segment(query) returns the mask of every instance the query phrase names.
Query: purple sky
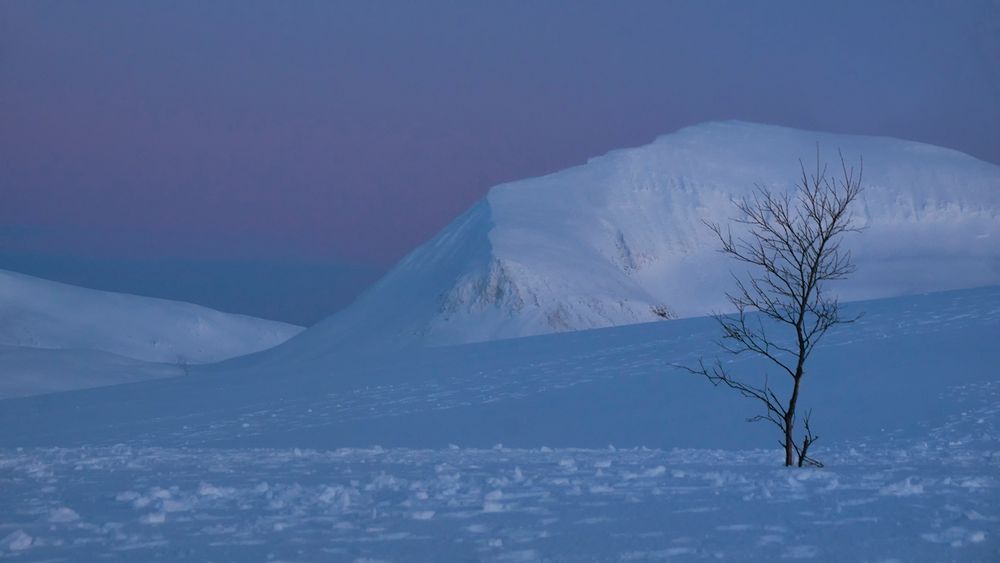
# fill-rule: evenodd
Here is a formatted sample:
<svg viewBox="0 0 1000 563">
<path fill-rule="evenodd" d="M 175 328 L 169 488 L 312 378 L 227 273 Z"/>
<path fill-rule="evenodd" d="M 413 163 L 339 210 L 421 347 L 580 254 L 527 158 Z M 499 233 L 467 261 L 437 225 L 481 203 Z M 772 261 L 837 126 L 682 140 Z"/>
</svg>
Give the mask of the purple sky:
<svg viewBox="0 0 1000 563">
<path fill-rule="evenodd" d="M 705 120 L 734 118 L 825 130 L 898 136 L 948 146 L 1000 164 L 1000 5 L 996 2 L 764 2 L 219 2 L 40 2 L 11 0 L 0 6 L 0 252 L 114 259 L 174 259 L 361 263 L 384 268 L 444 225 L 497 183 L 565 168 L 613 148 L 646 143 L 659 134 Z"/>
</svg>

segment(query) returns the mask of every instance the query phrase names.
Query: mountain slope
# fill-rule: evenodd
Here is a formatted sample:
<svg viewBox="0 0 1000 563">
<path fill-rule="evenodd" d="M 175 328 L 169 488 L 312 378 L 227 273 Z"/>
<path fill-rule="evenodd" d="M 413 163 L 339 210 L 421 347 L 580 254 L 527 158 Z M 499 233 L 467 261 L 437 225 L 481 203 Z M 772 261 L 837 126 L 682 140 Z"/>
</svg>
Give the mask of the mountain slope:
<svg viewBox="0 0 1000 563">
<path fill-rule="evenodd" d="M 497 186 L 480 202 L 411 254 L 351 306 L 275 350 L 275 359 L 309 356 L 340 347 L 356 349 L 365 342 L 394 345 L 453 344 L 654 321 L 653 307 L 663 306 L 678 317 L 703 315 L 724 306 L 723 293 L 730 283 L 729 265 L 716 251 L 716 243 L 701 221 L 724 221 L 735 212 L 730 200 L 748 192 L 756 182 L 773 189 L 791 189 L 799 173 L 798 158 L 810 165 L 819 145 L 824 159 L 835 165 L 838 148 L 850 163 L 863 155 L 865 192 L 856 212 L 867 230 L 849 240 L 859 266 L 858 274 L 836 288 L 843 299 L 862 299 L 1000 283 L 1000 168 L 952 150 L 895 139 L 820 133 L 739 122 L 723 122 L 689 127 L 642 147 L 616 151 L 562 172 Z"/>
<path fill-rule="evenodd" d="M 82 288 L 0 270 L 0 345 L 19 347 L 100 351 L 138 360 L 171 363 L 207 363 L 257 351 L 277 345 L 301 331 L 301 327 L 240 315 L 224 313 L 192 304 Z"/>
</svg>

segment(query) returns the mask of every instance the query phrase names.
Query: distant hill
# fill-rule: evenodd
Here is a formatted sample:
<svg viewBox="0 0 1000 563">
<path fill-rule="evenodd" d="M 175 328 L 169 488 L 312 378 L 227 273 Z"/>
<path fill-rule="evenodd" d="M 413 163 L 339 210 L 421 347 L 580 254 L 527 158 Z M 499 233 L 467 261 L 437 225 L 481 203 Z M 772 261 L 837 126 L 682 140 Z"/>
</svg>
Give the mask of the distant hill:
<svg viewBox="0 0 1000 563">
<path fill-rule="evenodd" d="M 229 314 L 191 304 L 94 290 L 53 282 L 0 269 L 0 397 L 102 385 L 186 373 L 188 365 L 213 362 L 259 351 L 279 344 L 301 331 L 301 327 L 239 315 Z"/>
</svg>

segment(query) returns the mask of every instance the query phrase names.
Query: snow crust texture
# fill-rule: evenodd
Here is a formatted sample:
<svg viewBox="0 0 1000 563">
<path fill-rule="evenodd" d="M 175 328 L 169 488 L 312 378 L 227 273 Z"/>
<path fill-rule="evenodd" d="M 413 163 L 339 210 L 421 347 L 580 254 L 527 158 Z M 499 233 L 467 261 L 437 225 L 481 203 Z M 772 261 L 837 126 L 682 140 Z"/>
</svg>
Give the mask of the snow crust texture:
<svg viewBox="0 0 1000 563">
<path fill-rule="evenodd" d="M 0 559 L 454 561 L 641 561 L 645 560 L 994 561 L 1000 554 L 1000 360 L 1000 288 L 995 287 L 850 304 L 850 312 L 866 312 L 856 325 L 837 328 L 815 351 L 802 398 L 821 437 L 813 453 L 827 465 L 824 469 L 784 470 L 773 428 L 743 422 L 758 406 L 669 366 L 710 354 L 714 324 L 701 318 L 389 354 L 331 368 L 325 363 L 287 378 L 232 372 L 3 401 L 0 426 Z M 761 373 L 753 360 L 737 357 L 729 366 L 745 374 Z"/>
<path fill-rule="evenodd" d="M 487 197 L 410 255 L 356 303 L 293 341 L 303 343 L 298 350 L 376 339 L 384 343 L 456 344 L 660 320 L 654 309 L 679 317 L 700 316 L 725 308 L 724 291 L 731 286 L 730 265 L 716 251 L 718 244 L 702 221 L 725 222 L 735 211 L 730 199 L 747 194 L 757 184 L 778 191 L 792 189 L 800 174 L 799 159 L 808 167 L 814 166 L 817 146 L 832 175 L 839 174 L 838 149 L 850 165 L 864 158 L 864 195 L 856 210 L 857 220 L 868 229 L 849 240 L 860 271 L 835 289 L 843 300 L 863 299 L 1000 284 L 1000 168 L 953 150 L 896 139 L 819 133 L 740 122 L 719 122 L 691 127 L 662 137 L 647 146 L 615 151 L 568 170 L 494 187 Z"/>
</svg>

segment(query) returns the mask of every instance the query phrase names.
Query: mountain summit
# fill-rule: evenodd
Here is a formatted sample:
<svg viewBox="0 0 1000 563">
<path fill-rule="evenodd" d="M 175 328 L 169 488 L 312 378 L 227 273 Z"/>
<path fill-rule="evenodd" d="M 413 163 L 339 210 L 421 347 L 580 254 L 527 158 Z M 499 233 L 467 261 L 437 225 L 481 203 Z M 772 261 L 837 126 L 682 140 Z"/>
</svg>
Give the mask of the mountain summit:
<svg viewBox="0 0 1000 563">
<path fill-rule="evenodd" d="M 344 342 L 376 341 L 380 343 L 446 345 L 654 321 L 661 310 L 678 317 L 703 315 L 725 307 L 724 291 L 731 286 L 730 269 L 735 267 L 716 252 L 718 244 L 702 221 L 724 222 L 736 212 L 731 201 L 759 184 L 774 190 L 791 190 L 800 174 L 799 161 L 814 167 L 817 149 L 834 174 L 839 173 L 838 149 L 850 165 L 864 158 L 864 198 L 854 211 L 867 230 L 848 239 L 859 268 L 856 275 L 835 287 L 843 300 L 862 299 L 1000 283 L 1000 167 L 950 149 L 889 138 L 822 133 L 741 122 L 713 122 L 682 129 L 641 147 L 614 151 L 567 170 L 493 187 L 485 198 L 404 259 L 353 304 L 277 349 L 287 351 L 328 349 Z"/>
</svg>

